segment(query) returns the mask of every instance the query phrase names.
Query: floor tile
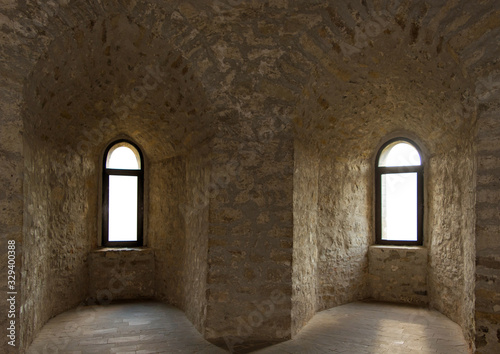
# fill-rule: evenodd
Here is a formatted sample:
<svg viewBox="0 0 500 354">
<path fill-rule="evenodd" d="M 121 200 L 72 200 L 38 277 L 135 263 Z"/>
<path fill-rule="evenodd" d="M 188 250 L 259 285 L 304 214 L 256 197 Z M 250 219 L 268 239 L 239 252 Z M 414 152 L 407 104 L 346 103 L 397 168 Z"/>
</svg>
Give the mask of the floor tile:
<svg viewBox="0 0 500 354">
<path fill-rule="evenodd" d="M 460 327 L 438 312 L 407 306 L 370 302 L 356 302 L 320 312 L 308 323 L 294 339 L 254 352 L 259 354 L 348 353 L 360 354 L 367 353 L 375 354 L 398 353 L 443 353 L 464 354 L 468 352 Z M 227 352 L 207 342 L 196 330 L 181 311 L 174 307 L 156 302 L 134 302 L 114 304 L 105 306 L 93 306 L 78 308 L 64 313 L 52 319 L 44 326 L 27 352 L 28 354 L 47 353 L 85 354 L 92 353 L 131 353 L 138 354 L 161 353 L 218 354 Z"/>
</svg>

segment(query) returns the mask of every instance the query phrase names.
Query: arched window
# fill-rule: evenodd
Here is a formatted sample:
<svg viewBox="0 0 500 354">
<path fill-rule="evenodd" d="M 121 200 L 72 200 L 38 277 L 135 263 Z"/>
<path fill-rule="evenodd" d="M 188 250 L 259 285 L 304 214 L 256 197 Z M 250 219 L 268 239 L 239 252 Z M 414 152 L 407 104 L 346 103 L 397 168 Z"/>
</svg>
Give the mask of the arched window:
<svg viewBox="0 0 500 354">
<path fill-rule="evenodd" d="M 144 164 L 141 152 L 137 146 L 131 142 L 125 140 L 121 140 L 113 143 L 107 148 L 104 155 L 103 178 L 103 215 L 102 222 L 103 226 L 102 239 L 102 245 L 108 247 L 118 246 L 122 247 L 143 246 L 143 197 L 144 175 Z"/>
<path fill-rule="evenodd" d="M 376 243 L 380 244 L 401 245 L 423 245 L 423 164 L 420 150 L 414 142 L 404 138 L 397 138 L 389 141 L 382 146 L 377 155 L 376 166 Z"/>
</svg>

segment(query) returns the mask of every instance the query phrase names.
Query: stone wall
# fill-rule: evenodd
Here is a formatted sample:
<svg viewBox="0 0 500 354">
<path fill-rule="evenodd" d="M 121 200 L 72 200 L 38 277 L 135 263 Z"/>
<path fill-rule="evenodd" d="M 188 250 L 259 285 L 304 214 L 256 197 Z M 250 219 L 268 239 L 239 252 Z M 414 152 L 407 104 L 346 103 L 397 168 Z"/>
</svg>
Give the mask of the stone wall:
<svg viewBox="0 0 500 354">
<path fill-rule="evenodd" d="M 423 247 L 370 246 L 368 255 L 369 261 L 369 281 L 370 295 L 374 300 L 402 303 L 407 303 L 422 306 L 428 305 L 428 289 L 427 278 L 428 258 L 427 249 Z"/>
<path fill-rule="evenodd" d="M 327 156 L 323 155 L 320 161 L 319 184 L 318 263 L 318 291 L 317 308 L 322 310 L 368 297 L 368 247 L 371 243 L 371 228 L 370 218 L 371 214 L 370 193 L 371 182 L 369 165 L 354 156 L 345 157 L 345 163 L 340 156 Z"/>
<path fill-rule="evenodd" d="M 149 181 L 150 189 L 149 198 L 150 202 L 149 213 L 148 241 L 147 246 L 153 249 L 155 253 L 155 298 L 172 304 L 184 309 L 185 300 L 184 295 L 184 268 L 183 261 L 185 252 L 186 232 L 186 226 L 181 207 L 186 204 L 186 158 L 179 156 L 152 163 L 148 172 L 150 177 Z"/>
<path fill-rule="evenodd" d="M 477 191 L 476 214 L 476 278 L 475 291 L 476 301 L 475 305 L 476 339 L 477 353 L 492 353 L 497 351 L 500 346 L 500 213 L 499 205 L 500 199 L 500 147 L 498 142 L 500 134 L 500 113 L 498 85 L 498 67 L 494 72 L 483 76 L 478 83 L 478 91 L 482 94 L 479 109 L 477 143 Z"/>
<path fill-rule="evenodd" d="M 186 170 L 186 205 L 181 205 L 185 230 L 185 242 L 183 258 L 181 262 L 183 268 L 183 278 L 181 283 L 172 283 L 171 286 L 182 286 L 184 299 L 183 309 L 190 320 L 200 332 L 204 334 L 207 311 L 207 297 L 208 241 L 209 216 L 210 200 L 211 167 L 207 157 L 208 151 L 198 150 L 192 152 L 187 159 Z"/>
<path fill-rule="evenodd" d="M 318 220 L 319 160 L 316 153 L 306 148 L 302 142 L 296 140 L 294 146 L 294 201 L 293 260 L 292 279 L 293 283 L 292 296 L 292 337 L 300 330 L 316 312 L 318 274 L 317 273 L 318 260 L 317 237 Z"/>
<path fill-rule="evenodd" d="M 8 240 L 16 241 L 16 290 L 19 294 L 16 299 L 16 345 L 21 346 L 23 342 L 23 335 L 22 324 L 23 317 L 19 310 L 23 302 L 24 285 L 21 277 L 24 269 L 23 264 L 23 210 L 24 206 L 23 189 L 23 173 L 24 169 L 23 152 L 22 122 L 20 108 L 20 102 L 22 95 L 21 73 L 9 70 L 4 63 L 0 63 L 0 70 L 0 192 L 0 210 L 2 210 L 2 216 L 0 220 L 0 256 L 2 260 L 0 264 L 0 276 L 5 280 L 0 287 L 0 291 L 5 294 L 9 291 L 7 287 L 8 273 Z M 10 309 L 9 303 L 5 301 L 0 307 L 0 328 L 9 328 L 11 318 L 8 317 Z M 0 344 L 0 351 L 7 353 L 17 353 L 16 348 L 9 347 L 6 336 Z"/>
<path fill-rule="evenodd" d="M 429 258 L 428 285 L 430 293 L 430 305 L 461 325 L 467 340 L 471 343 L 474 327 L 471 310 L 474 302 L 473 290 L 474 286 L 473 260 L 474 246 L 474 236 L 475 168 L 470 139 L 463 137 L 459 146 L 449 146 L 449 151 L 434 154 L 428 163 L 427 178 L 428 201 L 427 206 L 428 210 L 426 230 Z"/>
<path fill-rule="evenodd" d="M 141 299 L 151 299 L 154 295 L 155 270 L 154 253 L 152 249 L 133 248 L 129 249 L 103 248 L 90 252 L 88 265 L 89 271 L 89 295 L 93 303 L 102 305 L 118 300 Z"/>
<path fill-rule="evenodd" d="M 153 163 L 149 175 L 151 176 L 150 185 L 149 246 L 155 251 L 155 297 L 159 299 L 175 305 L 184 310 L 189 318 L 200 332 L 204 332 L 204 325 L 206 314 L 206 291 L 208 240 L 208 214 L 210 198 L 210 165 L 207 159 L 206 147 L 204 150 L 198 149 L 187 155 L 179 156 Z"/>
<path fill-rule="evenodd" d="M 91 162 L 80 156 L 68 156 L 40 141 L 37 137 L 31 136 L 26 142 L 24 152 L 25 160 L 25 197 L 23 263 L 30 266 L 24 269 L 22 300 L 23 325 L 22 338 L 27 341 L 54 315 L 69 309 L 86 299 L 88 293 L 89 281 L 87 262 L 88 253 L 97 243 L 97 237 L 90 239 L 88 235 L 97 235 L 97 225 L 93 222 L 96 211 L 95 196 L 88 192 L 98 187 L 96 181 L 91 178 L 95 167 Z"/>
<path fill-rule="evenodd" d="M 207 289 L 209 293 L 207 314 L 206 335 L 214 341 L 232 347 L 242 344 L 253 345 L 264 342 L 285 340 L 291 336 L 292 257 L 293 235 L 293 141 L 291 135 L 290 120 L 279 122 L 270 112 L 261 112 L 260 120 L 250 120 L 243 122 L 239 132 L 229 140 L 222 141 L 218 138 L 214 142 L 212 176 L 216 189 L 210 202 L 210 218 Z M 269 133 L 258 134 L 259 130 Z"/>
</svg>

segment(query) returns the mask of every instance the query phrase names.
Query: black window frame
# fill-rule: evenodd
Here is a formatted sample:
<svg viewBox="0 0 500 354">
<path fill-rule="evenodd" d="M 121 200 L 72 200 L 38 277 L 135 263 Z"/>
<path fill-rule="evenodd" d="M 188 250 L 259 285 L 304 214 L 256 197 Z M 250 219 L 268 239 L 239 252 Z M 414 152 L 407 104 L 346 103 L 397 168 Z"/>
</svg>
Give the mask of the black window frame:
<svg viewBox="0 0 500 354">
<path fill-rule="evenodd" d="M 375 203 L 376 223 L 376 244 L 380 245 L 409 246 L 422 246 L 424 239 L 423 228 L 424 206 L 424 157 L 420 148 L 415 142 L 407 138 L 402 137 L 398 137 L 389 140 L 382 145 L 378 151 L 375 162 L 375 185 L 376 199 Z M 399 240 L 383 240 L 382 237 L 382 176 L 386 174 L 391 174 L 394 173 L 417 173 L 417 241 Z M 382 153 L 386 147 L 397 142 L 405 142 L 410 144 L 416 149 L 420 156 L 421 164 L 417 166 L 406 166 L 384 167 L 379 167 L 379 161 Z"/>
<path fill-rule="evenodd" d="M 122 139 L 111 142 L 104 151 L 103 165 L 102 202 L 102 247 L 139 247 L 143 246 L 143 229 L 144 207 L 144 175 L 145 163 L 141 149 L 132 141 L 125 139 Z M 137 190 L 138 194 L 137 199 L 138 206 L 137 207 L 137 241 L 109 241 L 109 219 L 109 178 L 111 175 L 132 176 L 137 176 L 138 186 Z M 108 155 L 111 149 L 115 146 L 123 143 L 130 144 L 136 150 L 139 155 L 140 161 L 140 169 L 136 170 L 122 169 L 108 169 L 107 166 Z"/>
</svg>

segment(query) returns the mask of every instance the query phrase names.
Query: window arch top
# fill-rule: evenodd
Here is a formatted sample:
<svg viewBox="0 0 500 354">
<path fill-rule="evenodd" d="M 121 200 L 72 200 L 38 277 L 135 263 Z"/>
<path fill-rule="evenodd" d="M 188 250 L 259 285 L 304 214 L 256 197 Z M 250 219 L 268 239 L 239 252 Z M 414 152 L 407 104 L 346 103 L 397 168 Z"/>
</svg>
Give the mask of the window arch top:
<svg viewBox="0 0 500 354">
<path fill-rule="evenodd" d="M 114 145 L 109 151 L 107 155 L 106 162 L 106 169 L 116 169 L 137 170 L 141 170 L 141 160 L 140 155 L 136 148 L 132 145 L 126 142 L 122 142 Z"/>
<path fill-rule="evenodd" d="M 412 144 L 406 141 L 398 140 L 388 145 L 384 148 L 380 154 L 378 162 L 378 167 L 391 167 L 414 166 L 420 166 L 422 163 L 420 154 L 416 147 Z"/>
</svg>

